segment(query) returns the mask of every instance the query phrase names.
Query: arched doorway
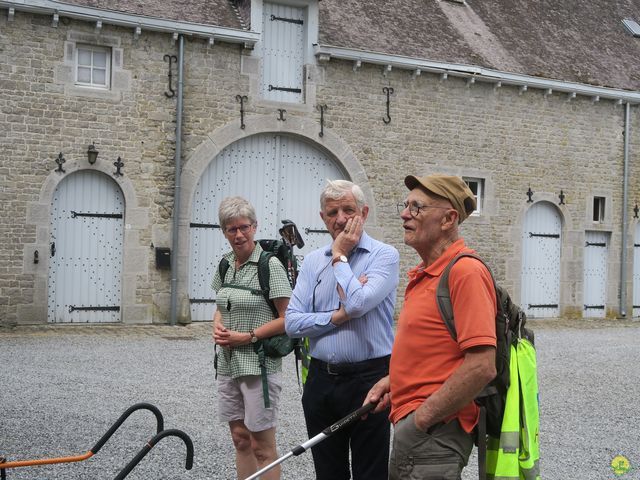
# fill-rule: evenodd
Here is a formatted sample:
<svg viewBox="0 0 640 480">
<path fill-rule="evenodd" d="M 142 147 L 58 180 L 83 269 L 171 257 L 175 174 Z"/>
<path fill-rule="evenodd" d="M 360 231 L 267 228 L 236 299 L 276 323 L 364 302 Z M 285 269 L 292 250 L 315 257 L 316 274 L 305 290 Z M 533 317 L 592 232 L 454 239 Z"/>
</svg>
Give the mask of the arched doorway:
<svg viewBox="0 0 640 480">
<path fill-rule="evenodd" d="M 121 318 L 121 281 L 123 250 L 124 212 L 124 196 L 119 186 L 107 175 L 93 170 L 83 170 L 70 174 L 59 183 L 54 193 L 51 206 L 48 287 L 48 323 L 75 323 L 119 322 Z"/>
<path fill-rule="evenodd" d="M 222 150 L 211 162 L 200 177 L 194 192 L 190 225 L 189 296 L 191 303 L 191 316 L 194 321 L 210 321 L 215 309 L 215 294 L 211 288 L 211 282 L 221 256 L 230 249 L 218 225 L 218 205 L 223 198 L 234 195 L 243 196 L 253 204 L 256 209 L 258 224 L 257 238 L 277 238 L 282 219 L 288 219 L 297 224 L 305 242 L 305 248 L 295 252 L 301 257 L 331 240 L 319 215 L 319 195 L 327 179 L 348 178 L 344 171 L 326 154 L 311 144 L 290 135 L 263 133 L 241 139 Z"/>
<path fill-rule="evenodd" d="M 528 317 L 537 318 L 557 317 L 559 312 L 560 261 L 562 220 L 559 212 L 551 202 L 538 202 L 527 211 L 523 225 L 522 248 L 522 281 L 521 300 L 522 306 Z"/>
</svg>

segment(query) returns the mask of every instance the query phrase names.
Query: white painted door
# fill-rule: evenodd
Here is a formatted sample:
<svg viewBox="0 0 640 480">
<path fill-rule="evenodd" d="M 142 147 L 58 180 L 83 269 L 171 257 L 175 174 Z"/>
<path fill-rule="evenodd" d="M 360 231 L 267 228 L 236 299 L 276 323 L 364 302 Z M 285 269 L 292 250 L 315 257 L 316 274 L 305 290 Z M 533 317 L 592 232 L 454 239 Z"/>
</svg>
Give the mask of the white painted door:
<svg viewBox="0 0 640 480">
<path fill-rule="evenodd" d="M 300 262 L 305 254 L 332 241 L 319 215 L 319 196 L 328 179 L 346 179 L 346 175 L 331 159 L 310 144 L 289 136 L 269 134 L 261 134 L 245 138 L 227 147 L 212 161 L 199 180 L 194 193 L 191 224 L 189 290 L 192 321 L 211 321 L 215 307 L 215 293 L 211 288 L 212 279 L 222 255 L 231 250 L 218 224 L 218 208 L 223 197 L 239 195 L 247 199 L 255 207 L 258 220 L 257 238 L 278 238 L 282 220 L 290 220 L 296 224 L 305 242 L 305 248 L 295 251 Z"/>
<path fill-rule="evenodd" d="M 52 200 L 51 219 L 50 257 L 48 280 L 48 323 L 77 323 L 117 322 L 121 321 L 121 281 L 123 250 L 124 198 L 119 186 L 107 174 L 86 170 L 70 174 L 58 184 Z"/>
<path fill-rule="evenodd" d="M 632 317 L 640 317 L 640 222 L 636 224 L 634 240 L 634 246 L 633 250 L 634 254 L 633 265 L 633 308 Z"/>
<path fill-rule="evenodd" d="M 281 102 L 299 103 L 303 102 L 303 78 L 305 39 L 304 9 L 291 6 L 274 4 L 265 2 L 263 6 L 263 51 L 261 67 L 262 79 L 262 94 L 265 99 Z"/>
<path fill-rule="evenodd" d="M 606 312 L 606 289 L 607 267 L 609 236 L 609 232 L 604 232 L 586 231 L 585 236 L 584 259 L 584 298 L 583 317 L 588 318 L 601 318 L 605 316 Z"/>
<path fill-rule="evenodd" d="M 523 227 L 522 246 L 522 277 L 521 306 L 530 318 L 542 318 L 557 317 L 559 313 L 560 259 L 561 249 L 561 238 L 562 222 L 560 214 L 554 205 L 548 202 L 538 202 L 531 207 L 526 214 Z"/>
</svg>

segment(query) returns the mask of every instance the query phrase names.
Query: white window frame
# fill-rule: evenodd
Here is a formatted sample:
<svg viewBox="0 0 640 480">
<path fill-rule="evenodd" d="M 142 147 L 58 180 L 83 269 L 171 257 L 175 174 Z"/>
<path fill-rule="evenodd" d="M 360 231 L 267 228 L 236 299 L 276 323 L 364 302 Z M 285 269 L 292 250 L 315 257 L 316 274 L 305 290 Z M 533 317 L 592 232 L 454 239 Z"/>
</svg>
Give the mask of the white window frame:
<svg viewBox="0 0 640 480">
<path fill-rule="evenodd" d="M 593 214 L 592 219 L 594 223 L 604 223 L 606 216 L 606 197 L 602 196 L 593 196 Z"/>
<path fill-rule="evenodd" d="M 82 44 L 77 44 L 75 50 L 74 60 L 75 81 L 75 85 L 83 87 L 95 88 L 109 90 L 111 87 L 111 73 L 112 51 L 110 47 Z M 94 72 L 103 67 L 96 67 L 94 64 L 94 54 L 98 52 L 101 53 L 105 53 L 106 57 L 105 65 L 104 69 L 105 73 L 105 84 L 94 82 Z M 91 65 L 80 65 L 79 60 L 80 54 L 80 50 L 90 51 L 91 55 Z M 91 72 L 91 80 L 88 82 L 79 81 L 79 72 L 80 68 L 90 68 Z"/>
<path fill-rule="evenodd" d="M 484 201 L 485 191 L 485 179 L 477 177 L 463 177 L 463 179 L 467 184 L 474 194 L 476 202 L 476 208 L 471 214 L 471 216 L 479 216 L 482 214 Z M 475 192 L 472 185 L 473 183 L 475 186 Z"/>
</svg>

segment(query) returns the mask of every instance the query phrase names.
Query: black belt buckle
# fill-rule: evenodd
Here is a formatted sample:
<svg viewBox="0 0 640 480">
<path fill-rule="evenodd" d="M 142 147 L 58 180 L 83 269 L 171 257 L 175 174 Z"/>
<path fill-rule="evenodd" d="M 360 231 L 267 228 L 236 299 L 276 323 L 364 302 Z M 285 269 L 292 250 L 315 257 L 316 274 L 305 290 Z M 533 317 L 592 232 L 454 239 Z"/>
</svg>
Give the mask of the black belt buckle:
<svg viewBox="0 0 640 480">
<path fill-rule="evenodd" d="M 326 363 L 326 370 L 329 375 L 336 375 L 336 376 L 340 374 L 340 372 L 336 371 L 332 371 L 332 364 L 328 363 Z"/>
</svg>

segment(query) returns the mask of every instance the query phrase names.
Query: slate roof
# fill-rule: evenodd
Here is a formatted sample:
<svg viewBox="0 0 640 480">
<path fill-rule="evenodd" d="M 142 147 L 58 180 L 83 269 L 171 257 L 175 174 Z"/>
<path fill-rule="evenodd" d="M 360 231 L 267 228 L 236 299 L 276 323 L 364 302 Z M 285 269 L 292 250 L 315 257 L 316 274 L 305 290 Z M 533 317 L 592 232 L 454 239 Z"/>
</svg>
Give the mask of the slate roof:
<svg viewBox="0 0 640 480">
<path fill-rule="evenodd" d="M 467 5 L 445 0 L 322 0 L 320 4 L 320 44 L 354 48 L 444 62 L 453 62 L 554 79 L 640 91 L 640 38 L 634 38 L 623 28 L 622 19 L 632 18 L 640 22 L 640 0 L 465 0 Z"/>
<path fill-rule="evenodd" d="M 59 3 L 97 8 L 112 11 L 136 15 L 207 25 L 241 29 L 240 21 L 234 10 L 232 3 L 228 0 L 64 0 Z"/>
<path fill-rule="evenodd" d="M 622 19 L 631 18 L 640 21 L 640 0 L 466 0 L 466 5 L 448 0 L 320 0 L 319 44 L 411 57 L 424 60 L 464 64 L 490 68 L 503 71 L 566 81 L 631 90 L 640 90 L 640 39 L 630 35 L 622 25 Z M 248 0 L 64 0 L 64 3 L 96 7 L 129 13 L 238 29 L 243 28 L 234 5 L 247 6 Z"/>
</svg>

